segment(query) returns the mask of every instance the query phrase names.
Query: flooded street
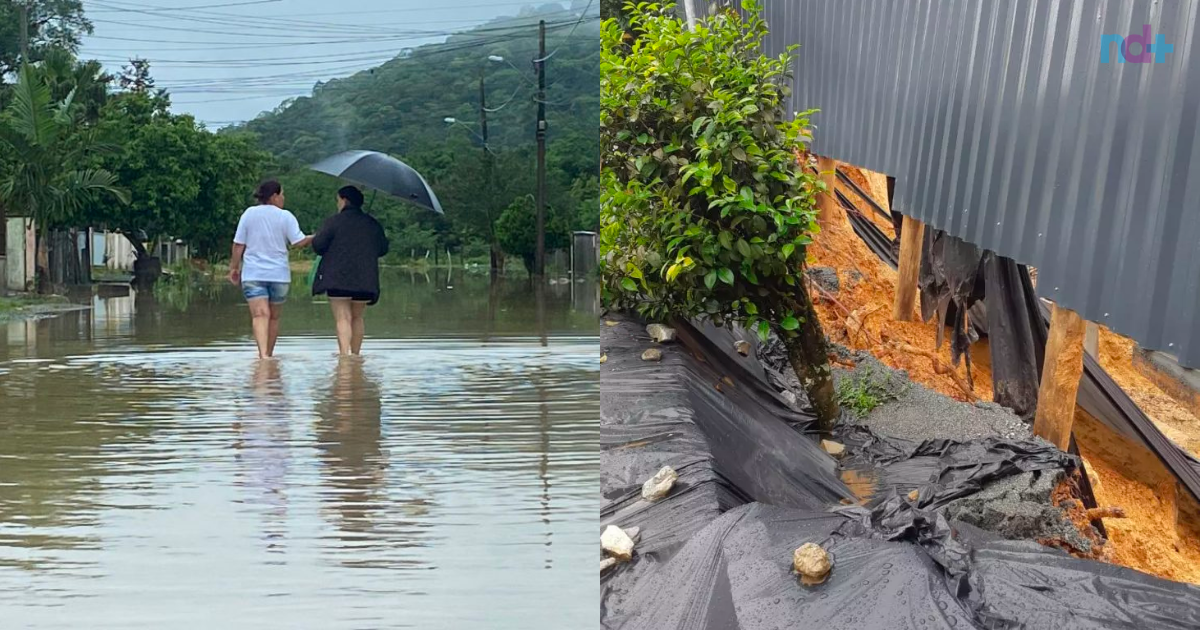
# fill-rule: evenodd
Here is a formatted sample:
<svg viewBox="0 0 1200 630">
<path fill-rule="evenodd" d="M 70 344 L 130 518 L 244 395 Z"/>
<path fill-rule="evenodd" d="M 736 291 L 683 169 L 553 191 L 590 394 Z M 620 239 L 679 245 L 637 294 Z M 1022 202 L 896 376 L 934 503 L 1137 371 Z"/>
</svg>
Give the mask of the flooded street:
<svg viewBox="0 0 1200 630">
<path fill-rule="evenodd" d="M 0 628 L 584 628 L 596 623 L 595 540 L 599 395 L 596 284 L 548 286 L 541 300 L 517 277 L 490 288 L 487 278 L 442 271 L 438 276 L 388 271 L 380 304 L 368 310 L 364 359 L 338 361 L 329 305 L 311 301 L 298 278 L 285 311 L 276 362 L 256 362 L 245 305 L 234 287 L 162 288 L 156 296 L 94 297 L 94 309 L 36 322 L 0 324 Z"/>
</svg>

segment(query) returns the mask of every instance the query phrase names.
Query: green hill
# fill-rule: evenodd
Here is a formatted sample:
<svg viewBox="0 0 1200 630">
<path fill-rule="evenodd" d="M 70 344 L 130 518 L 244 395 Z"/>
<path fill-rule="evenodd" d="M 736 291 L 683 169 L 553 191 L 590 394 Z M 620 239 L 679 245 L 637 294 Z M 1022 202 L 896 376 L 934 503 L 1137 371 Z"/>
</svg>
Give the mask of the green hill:
<svg viewBox="0 0 1200 630">
<path fill-rule="evenodd" d="M 317 85 L 311 96 L 294 99 L 231 132 L 251 131 L 276 160 L 275 170 L 287 188 L 288 204 L 309 231 L 333 210 L 334 179 L 304 170 L 304 166 L 347 148 L 374 150 L 392 154 L 418 169 L 434 187 L 447 213 L 443 219 L 380 196 L 371 208 L 389 230 L 397 257 L 447 248 L 472 257 L 486 255 L 490 224 L 508 228 L 526 223 L 511 215 L 501 223 L 502 210 L 512 205 L 510 214 L 530 211 L 522 198 L 535 192 L 536 77 L 533 61 L 538 55 L 538 19 L 547 21 L 547 201 L 552 208 L 550 248 L 565 243 L 566 234 L 572 229 L 595 229 L 598 223 L 597 182 L 599 167 L 599 28 L 598 5 L 577 0 L 570 11 L 556 4 L 523 9 L 518 16 L 497 20 L 437 44 L 407 50 L 379 67 Z M 488 113 L 489 145 L 494 155 L 495 176 L 487 182 L 479 130 L 479 77 L 485 77 Z M 447 125 L 446 117 L 454 117 L 463 124 Z M 489 56 L 502 56 L 505 62 L 489 61 Z M 521 239 L 510 234 L 507 242 L 520 243 Z"/>
</svg>

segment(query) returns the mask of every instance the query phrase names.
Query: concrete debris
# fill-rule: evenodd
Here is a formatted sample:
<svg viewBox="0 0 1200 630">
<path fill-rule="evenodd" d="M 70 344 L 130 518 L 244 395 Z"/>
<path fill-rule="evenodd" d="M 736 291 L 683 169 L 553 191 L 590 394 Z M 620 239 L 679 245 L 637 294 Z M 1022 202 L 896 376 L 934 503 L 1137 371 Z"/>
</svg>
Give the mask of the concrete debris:
<svg viewBox="0 0 1200 630">
<path fill-rule="evenodd" d="M 616 566 L 618 562 L 615 558 L 610 557 L 602 559 L 600 567 L 600 572 L 603 573 L 608 570 Z"/>
<path fill-rule="evenodd" d="M 602 549 L 618 561 L 623 562 L 631 561 L 635 544 L 631 537 L 622 529 L 613 525 L 609 525 L 602 534 L 601 539 Z"/>
<path fill-rule="evenodd" d="M 820 444 L 823 450 L 828 454 L 836 458 L 839 458 L 845 454 L 845 446 L 838 442 L 822 439 Z"/>
<path fill-rule="evenodd" d="M 678 475 L 674 469 L 669 466 L 664 466 L 653 476 L 644 483 L 642 489 L 642 495 L 645 500 L 650 501 L 657 501 L 667 496 L 678 478 Z"/>
<path fill-rule="evenodd" d="M 827 579 L 832 567 L 828 554 L 821 546 L 810 542 L 803 545 L 795 550 L 793 556 L 793 568 L 801 577 L 802 584 L 810 586 L 823 583 Z"/>
<path fill-rule="evenodd" d="M 909 500 L 912 501 L 917 501 L 919 497 L 919 491 L 917 490 L 913 490 L 907 495 Z"/>
<path fill-rule="evenodd" d="M 600 358 L 600 362 L 601 364 L 605 364 L 606 363 L 608 359 L 607 354 L 602 354 Z"/>
<path fill-rule="evenodd" d="M 748 341 L 740 340 L 735 343 L 735 348 L 738 353 L 743 356 L 749 356 L 751 350 L 751 346 Z"/>
<path fill-rule="evenodd" d="M 675 340 L 676 336 L 676 332 L 673 328 L 660 324 L 651 324 L 646 327 L 647 332 L 652 339 L 658 343 L 667 343 Z"/>
<path fill-rule="evenodd" d="M 605 320 L 605 322 L 606 326 L 610 327 L 614 327 L 620 324 L 619 323 L 619 322 L 612 320 Z"/>
<path fill-rule="evenodd" d="M 662 351 L 655 348 L 651 348 L 646 350 L 641 356 L 643 361 L 660 361 L 663 356 Z"/>
</svg>

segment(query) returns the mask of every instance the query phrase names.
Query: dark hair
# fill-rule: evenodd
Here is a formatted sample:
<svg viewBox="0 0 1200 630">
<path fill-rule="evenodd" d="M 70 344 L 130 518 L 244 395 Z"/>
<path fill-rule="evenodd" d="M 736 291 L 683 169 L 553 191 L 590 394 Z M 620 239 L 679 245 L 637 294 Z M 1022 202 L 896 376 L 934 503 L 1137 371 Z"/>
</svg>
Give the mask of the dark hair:
<svg viewBox="0 0 1200 630">
<path fill-rule="evenodd" d="M 337 194 L 340 198 L 344 199 L 352 206 L 361 208 L 364 201 L 364 195 L 356 186 L 345 186 L 338 190 Z"/>
<path fill-rule="evenodd" d="M 264 204 L 268 203 L 273 196 L 282 192 L 282 185 L 276 180 L 266 180 L 259 184 L 254 196 L 260 203 Z"/>
</svg>

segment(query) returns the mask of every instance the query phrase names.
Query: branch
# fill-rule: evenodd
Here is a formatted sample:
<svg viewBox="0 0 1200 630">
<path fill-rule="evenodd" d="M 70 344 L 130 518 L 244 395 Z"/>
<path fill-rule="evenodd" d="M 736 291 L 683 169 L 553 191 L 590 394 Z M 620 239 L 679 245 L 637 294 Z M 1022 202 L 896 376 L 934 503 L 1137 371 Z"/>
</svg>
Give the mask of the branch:
<svg viewBox="0 0 1200 630">
<path fill-rule="evenodd" d="M 974 402 L 979 401 L 980 398 L 958 373 L 950 366 L 943 364 L 933 351 L 921 349 L 907 344 L 899 343 L 893 343 L 891 348 L 905 353 L 929 358 L 935 373 L 950 376 L 958 387 Z"/>
</svg>

